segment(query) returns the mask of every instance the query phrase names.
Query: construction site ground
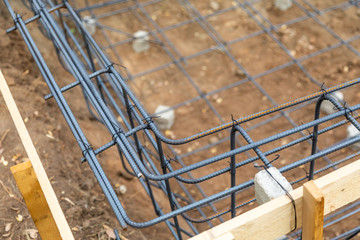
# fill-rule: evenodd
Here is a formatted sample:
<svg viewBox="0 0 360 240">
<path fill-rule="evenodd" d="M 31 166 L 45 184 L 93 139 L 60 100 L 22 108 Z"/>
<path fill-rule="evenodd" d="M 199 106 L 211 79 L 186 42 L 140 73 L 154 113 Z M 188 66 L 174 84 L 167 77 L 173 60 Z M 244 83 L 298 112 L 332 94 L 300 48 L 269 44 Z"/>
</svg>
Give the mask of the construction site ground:
<svg viewBox="0 0 360 240">
<path fill-rule="evenodd" d="M 113 236 L 111 228 L 117 228 L 123 236 L 132 240 L 141 239 L 168 239 L 171 234 L 164 223 L 144 229 L 130 228 L 126 231 L 121 230 L 115 216 L 94 177 L 87 163 L 80 163 L 82 154 L 61 113 L 53 99 L 47 101 L 43 98 L 49 91 L 21 37 L 17 32 L 6 34 L 5 30 L 14 25 L 3 3 L 0 1 L 0 68 L 8 83 L 70 226 L 76 239 L 108 239 Z M 0 239 L 41 239 L 34 234 L 36 229 L 10 171 L 10 167 L 27 160 L 25 152 L 2 97 L 0 98 Z M 151 114 L 159 104 L 174 105 L 195 96 L 193 89 L 182 84 L 178 85 L 176 68 L 170 68 L 135 80 L 129 84 Z M 122 170 L 116 149 L 110 149 L 99 156 L 101 164 L 114 186 L 127 185 L 127 192 L 118 196 L 132 218 L 137 221 L 145 221 L 155 216 L 153 209 L 147 206 L 150 202 L 139 182 L 128 175 Z M 332 86 L 360 76 L 360 59 L 346 48 L 342 47 L 308 60 L 304 64 L 318 80 Z M 231 113 L 237 118 L 269 108 L 271 104 L 250 84 L 244 84 L 238 87 L 209 96 L 209 101 L 215 105 L 226 122 L 231 121 Z M 209 92 L 245 77 L 219 52 L 214 52 L 188 63 L 188 70 L 196 79 L 204 92 Z M 295 66 L 258 79 L 258 81 L 279 104 L 321 90 L 313 83 Z M 289 28 L 284 28 L 278 33 L 289 49 L 293 49 L 297 57 L 302 56 L 337 42 L 310 20 Z M 263 43 L 263 49 L 255 49 L 251 46 L 259 43 L 247 41 L 231 46 L 251 74 L 256 74 L 290 60 L 281 51 L 277 52 L 276 48 L 264 34 L 255 40 Z M 169 134 L 174 138 L 182 138 L 221 124 L 202 101 L 198 101 L 177 109 L 175 123 Z M 96 148 L 109 140 L 109 136 L 103 135 L 104 127 L 91 116 L 86 107 L 80 88 L 75 88 L 64 95 L 71 97 L 70 105 L 91 144 Z M 42 35 L 36 23 L 28 25 L 56 79 L 64 85 L 70 82 L 71 75 L 63 69 L 59 62 L 51 42 Z M 348 12 L 337 11 L 330 16 L 324 16 L 324 21 L 329 21 L 340 36 L 348 38 L 360 32 L 359 26 L 353 23 L 360 21 L 360 12 L 353 8 Z M 152 63 L 148 57 L 150 53 L 157 63 L 166 62 L 155 46 L 149 53 L 135 55 L 130 45 L 124 47 L 123 54 L 130 57 L 122 63 L 132 71 L 144 71 Z M 222 33 L 225 38 L 232 39 L 234 34 L 246 34 L 254 28 L 250 23 L 243 27 L 236 21 L 247 20 L 238 12 L 224 19 L 218 18 L 213 23 Z M 173 32 L 169 37 L 184 55 L 193 53 L 210 43 L 205 40 L 197 45 L 181 45 L 181 37 L 197 37 L 202 38 L 201 34 L 194 36 L 196 29 L 190 27 L 182 32 Z M 292 127 L 284 118 L 280 118 L 271 125 L 248 133 L 257 140 L 281 131 Z M 330 238 L 340 234 L 345 230 L 360 224 L 359 214 L 326 230 L 326 237 Z M 297 160 L 310 154 L 310 145 L 304 143 L 302 152 L 284 152 L 276 166 L 286 165 L 296 153 Z M 199 153 L 186 163 L 191 163 L 229 150 L 229 141 L 210 149 L 210 153 Z M 270 19 L 276 23 L 284 22 L 288 16 L 273 8 L 271 3 L 263 3 L 263 13 L 268 14 Z M 331 132 L 319 142 L 319 147 L 328 146 L 346 137 L 346 128 L 340 128 L 344 131 Z M 292 113 L 297 125 L 309 121 L 313 118 L 314 108 L 307 107 L 299 112 Z M 209 182 L 202 185 L 210 194 L 228 188 L 230 178 L 225 174 L 221 180 L 209 190 Z M 346 101 L 350 104 L 358 103 L 360 98 L 358 87 L 356 86 L 346 91 Z M 165 24 L 171 24 L 165 20 L 169 16 L 178 16 L 172 13 L 171 5 L 165 5 L 163 11 L 156 12 L 158 19 L 163 19 Z M 175 150 L 182 153 L 209 143 L 200 141 L 193 146 L 179 147 Z M 239 180 L 252 178 L 257 170 L 249 166 L 247 171 Z M 19 1 L 11 1 L 20 14 L 24 8 Z M 208 1 L 197 1 L 204 6 L 198 6 L 201 11 L 208 11 Z M 254 191 L 249 191 L 246 196 L 239 198 L 239 202 L 251 198 Z M 360 41 L 355 41 L 352 46 L 360 51 Z M 164 195 L 162 204 L 168 211 L 168 202 Z M 293 16 L 300 14 L 300 10 L 291 8 Z M 253 204 L 237 212 L 238 214 L 257 205 Z M 206 171 L 213 172 L 215 169 L 203 169 L 199 176 L 204 175 Z M 195 198 L 201 198 L 200 194 L 191 191 Z M 298 172 L 293 178 L 302 176 L 305 172 Z M 179 16 L 171 21 L 180 21 L 183 16 Z M 312 32 L 308 32 L 308 25 L 313 25 Z M 305 37 L 294 37 L 294 32 Z M 220 209 L 226 209 L 226 206 L 216 206 Z M 131 26 L 130 22 L 118 21 Z M 229 26 L 225 29 L 221 29 L 220 25 Z M 221 139 L 223 135 L 218 135 L 215 139 Z M 318 4 L 327 4 L 319 0 Z M 244 103 L 243 99 L 252 99 Z M 351 152 L 350 148 L 345 150 Z"/>
</svg>

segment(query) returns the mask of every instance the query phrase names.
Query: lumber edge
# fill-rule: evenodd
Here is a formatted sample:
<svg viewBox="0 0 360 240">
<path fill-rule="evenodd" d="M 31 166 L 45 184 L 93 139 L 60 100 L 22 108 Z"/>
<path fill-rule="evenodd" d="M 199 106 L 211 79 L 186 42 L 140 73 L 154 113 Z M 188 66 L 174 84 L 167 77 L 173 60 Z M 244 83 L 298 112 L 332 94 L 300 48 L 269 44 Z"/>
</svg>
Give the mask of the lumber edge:
<svg viewBox="0 0 360 240">
<path fill-rule="evenodd" d="M 15 165 L 11 167 L 11 171 L 13 175 L 26 204 L 34 222 L 42 239 L 60 240 L 62 239 L 59 230 L 56 225 L 55 221 L 52 215 L 48 204 L 46 201 L 45 197 L 30 161 L 28 161 Z"/>
<path fill-rule="evenodd" d="M 31 162 L 32 166 L 40 185 L 57 227 L 63 240 L 73 240 L 74 238 L 70 228 L 66 220 L 57 198 L 48 178 L 44 168 L 39 157 L 29 134 L 25 125 L 15 102 L 1 70 L 0 71 L 0 90 L 2 94 L 6 104 L 14 123 L 26 152 Z"/>
<path fill-rule="evenodd" d="M 233 239 L 257 239 L 261 240 L 268 239 L 275 239 L 284 235 L 292 231 L 294 227 L 294 220 L 295 216 L 292 203 L 287 196 L 282 196 L 260 206 L 215 227 L 199 234 L 190 239 L 193 240 L 210 240 L 221 239 L 222 235 L 232 236 Z M 314 181 L 315 185 L 319 188 L 324 195 L 324 215 L 328 214 L 360 198 L 360 164 L 360 159 L 324 176 Z M 302 214 L 303 186 L 289 192 L 295 201 L 297 217 L 297 227 L 302 227 Z"/>
<path fill-rule="evenodd" d="M 324 195 L 320 189 L 316 185 L 313 181 L 308 181 L 303 186 L 303 217 L 302 240 L 323 240 L 323 232 L 324 210 Z"/>
</svg>

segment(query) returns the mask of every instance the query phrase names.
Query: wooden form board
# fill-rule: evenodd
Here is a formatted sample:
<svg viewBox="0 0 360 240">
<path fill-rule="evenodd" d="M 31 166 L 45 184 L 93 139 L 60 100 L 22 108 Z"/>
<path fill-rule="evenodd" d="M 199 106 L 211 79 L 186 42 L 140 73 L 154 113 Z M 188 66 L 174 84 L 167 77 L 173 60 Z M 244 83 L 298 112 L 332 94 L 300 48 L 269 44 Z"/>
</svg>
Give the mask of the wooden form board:
<svg viewBox="0 0 360 240">
<path fill-rule="evenodd" d="M 251 239 L 257 240 L 275 239 L 291 232 L 294 226 L 294 212 L 292 203 L 288 197 L 284 195 L 232 219 L 215 227 L 193 237 L 191 240 L 225 240 L 242 239 L 246 240 Z M 338 209 L 347 204 L 360 198 L 360 160 L 347 165 L 314 181 L 314 184 L 320 189 L 324 196 L 324 215 L 328 214 Z M 295 201 L 297 217 L 297 227 L 302 227 L 303 197 L 303 187 L 301 187 L 289 192 Z"/>
<path fill-rule="evenodd" d="M 34 222 L 42 239 L 61 240 L 61 236 L 53 217 L 52 217 L 50 209 L 35 173 L 30 161 L 25 162 L 11 167 L 11 170 L 20 191 L 23 197 Z"/>
<path fill-rule="evenodd" d="M 18 109 L 3 75 L 0 70 L 0 90 L 2 94 L 12 118 L 14 122 L 16 128 L 29 158 L 31 162 L 34 172 L 37 178 L 47 203 L 51 212 L 51 216 L 54 220 L 57 228 L 63 240 L 73 240 L 74 238 L 58 201 L 45 171 L 35 148 L 28 132 Z"/>
<path fill-rule="evenodd" d="M 321 191 L 312 180 L 303 185 L 303 219 L 302 240 L 323 240 L 323 233 L 324 211 L 324 199 L 325 199 L 324 195 Z"/>
</svg>

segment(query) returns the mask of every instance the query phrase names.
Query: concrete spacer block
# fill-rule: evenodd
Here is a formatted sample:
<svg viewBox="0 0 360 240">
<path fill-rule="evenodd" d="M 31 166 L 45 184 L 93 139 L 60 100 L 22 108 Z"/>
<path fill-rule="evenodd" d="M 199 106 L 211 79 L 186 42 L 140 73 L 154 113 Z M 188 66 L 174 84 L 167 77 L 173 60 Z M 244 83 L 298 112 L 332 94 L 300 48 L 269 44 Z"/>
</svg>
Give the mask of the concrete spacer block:
<svg viewBox="0 0 360 240">
<path fill-rule="evenodd" d="M 153 120 L 159 128 L 159 129 L 163 130 L 167 130 L 171 128 L 174 122 L 175 118 L 175 111 L 169 107 L 168 106 L 160 105 L 156 108 L 155 112 L 155 116 L 159 116 L 153 119 Z"/>
<path fill-rule="evenodd" d="M 285 192 L 279 185 L 269 174 L 266 170 L 262 170 L 256 174 L 255 177 L 254 181 L 255 187 L 255 196 L 258 204 L 260 204 L 260 205 L 269 201 L 285 194 Z M 291 185 L 287 180 L 285 177 L 283 177 L 279 170 L 274 167 L 272 167 L 267 169 L 271 174 L 287 191 L 291 191 L 293 190 Z"/>
<path fill-rule="evenodd" d="M 275 0 L 274 4 L 276 8 L 281 10 L 284 11 L 288 10 L 292 5 L 292 0 Z"/>
<path fill-rule="evenodd" d="M 149 35 L 147 31 L 140 30 L 136 32 L 133 35 L 134 41 L 133 39 L 132 46 L 133 50 L 137 53 L 139 53 L 147 50 L 150 48 L 149 39 Z"/>
<path fill-rule="evenodd" d="M 347 128 L 347 139 L 349 139 L 357 136 L 360 135 L 360 132 L 359 131 L 354 125 L 350 124 Z M 360 150 L 360 142 L 358 142 L 350 146 L 351 148 L 352 149 L 358 151 Z"/>
<path fill-rule="evenodd" d="M 82 18 L 82 23 L 85 29 L 88 31 L 90 35 L 93 35 L 96 31 L 96 20 L 90 16 L 84 16 L 83 20 Z"/>
<path fill-rule="evenodd" d="M 326 100 L 324 100 L 321 105 L 319 109 L 327 114 L 332 114 L 338 111 L 335 107 L 330 101 Z M 344 96 L 342 92 L 339 91 L 329 94 L 333 97 L 338 101 L 341 103 L 344 99 Z"/>
</svg>

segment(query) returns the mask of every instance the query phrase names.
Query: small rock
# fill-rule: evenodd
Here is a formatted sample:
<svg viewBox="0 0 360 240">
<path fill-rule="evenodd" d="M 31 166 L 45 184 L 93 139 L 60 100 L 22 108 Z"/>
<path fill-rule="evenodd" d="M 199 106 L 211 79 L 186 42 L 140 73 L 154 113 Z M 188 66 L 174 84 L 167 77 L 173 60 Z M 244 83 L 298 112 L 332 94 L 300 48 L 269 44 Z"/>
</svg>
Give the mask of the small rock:
<svg viewBox="0 0 360 240">
<path fill-rule="evenodd" d="M 246 76 L 246 74 L 241 70 L 237 68 L 235 72 L 235 76 L 241 78 L 247 77 Z"/>
<path fill-rule="evenodd" d="M 175 153 L 179 155 L 182 153 L 182 150 L 177 148 L 174 148 Z"/>
<path fill-rule="evenodd" d="M 4 166 L 7 166 L 8 165 L 8 161 L 5 160 L 2 162 Z"/>
<path fill-rule="evenodd" d="M 156 108 L 154 115 L 159 117 L 156 117 L 153 119 L 154 121 L 161 130 L 167 130 L 171 128 L 174 122 L 175 118 L 175 111 L 169 107 L 168 106 L 160 105 Z"/>
<path fill-rule="evenodd" d="M 106 233 L 110 239 L 116 239 L 115 233 L 114 233 L 113 229 L 108 228 L 110 229 L 106 229 Z"/>
<path fill-rule="evenodd" d="M 22 75 L 23 77 L 29 74 L 30 72 L 30 70 L 28 69 L 26 70 L 22 73 Z"/>
<path fill-rule="evenodd" d="M 203 40 L 207 39 L 208 35 L 202 32 L 194 32 L 194 37 L 199 38 L 197 39 Z"/>
<path fill-rule="evenodd" d="M 7 223 L 5 226 L 5 232 L 6 232 L 10 231 L 12 224 L 13 223 Z"/>
<path fill-rule="evenodd" d="M 125 194 L 127 191 L 127 187 L 124 185 L 120 185 L 120 187 L 118 189 L 121 194 Z"/>
<path fill-rule="evenodd" d="M 220 8 L 220 4 L 216 1 L 211 1 L 210 4 L 211 9 L 215 11 L 218 11 Z"/>
<path fill-rule="evenodd" d="M 96 30 L 96 20 L 90 16 L 84 16 L 83 20 L 82 18 L 82 23 L 87 32 L 91 35 L 95 34 Z"/>
<path fill-rule="evenodd" d="M 30 236 L 30 238 L 35 239 L 36 239 L 38 235 L 38 231 L 35 229 L 26 229 L 25 231 L 26 235 Z"/>
<path fill-rule="evenodd" d="M 217 143 L 219 140 L 216 136 L 212 136 L 209 140 L 210 143 L 213 144 Z"/>
<path fill-rule="evenodd" d="M 73 206 L 75 206 L 75 203 L 68 198 L 67 197 L 63 198 L 63 199 Z"/>
<path fill-rule="evenodd" d="M 324 100 L 321 105 L 320 110 L 326 113 L 327 114 L 332 114 L 338 111 L 334 105 L 329 101 L 328 100 Z M 344 96 L 342 92 L 338 91 L 330 94 L 330 95 L 334 98 L 340 103 L 344 100 Z"/>
<path fill-rule="evenodd" d="M 19 214 L 15 217 L 18 222 L 22 222 L 23 218 L 23 216 Z"/>
<path fill-rule="evenodd" d="M 150 48 L 149 39 L 149 35 L 147 31 L 140 30 L 136 32 L 133 35 L 134 41 L 133 39 L 132 46 L 133 50 L 137 53 L 143 52 L 149 49 Z"/>
<path fill-rule="evenodd" d="M 350 139 L 359 135 L 360 135 L 360 132 L 359 131 L 354 125 L 350 124 L 347 128 L 347 139 Z M 354 151 L 359 151 L 360 149 L 360 142 L 358 142 L 356 143 L 352 145 L 351 144 L 351 149 L 356 150 Z"/>
<path fill-rule="evenodd" d="M 216 103 L 220 104 L 224 101 L 223 100 L 222 98 L 218 98 L 217 100 L 216 98 Z"/>
<path fill-rule="evenodd" d="M 1 236 L 5 237 L 9 237 L 11 234 L 11 232 L 7 232 L 9 233 L 5 233 Z"/>
<path fill-rule="evenodd" d="M 175 139 L 176 137 L 173 131 L 169 130 L 165 130 L 165 136 L 166 136 L 172 139 Z"/>
<path fill-rule="evenodd" d="M 119 123 L 123 123 L 123 119 L 119 116 L 118 115 L 117 120 Z"/>
<path fill-rule="evenodd" d="M 285 160 L 281 160 L 280 163 L 281 165 L 285 165 L 288 161 L 284 159 Z"/>
<path fill-rule="evenodd" d="M 275 2 L 274 3 L 276 8 L 280 10 L 285 11 L 289 9 L 292 5 L 292 0 L 275 0 Z"/>
</svg>

